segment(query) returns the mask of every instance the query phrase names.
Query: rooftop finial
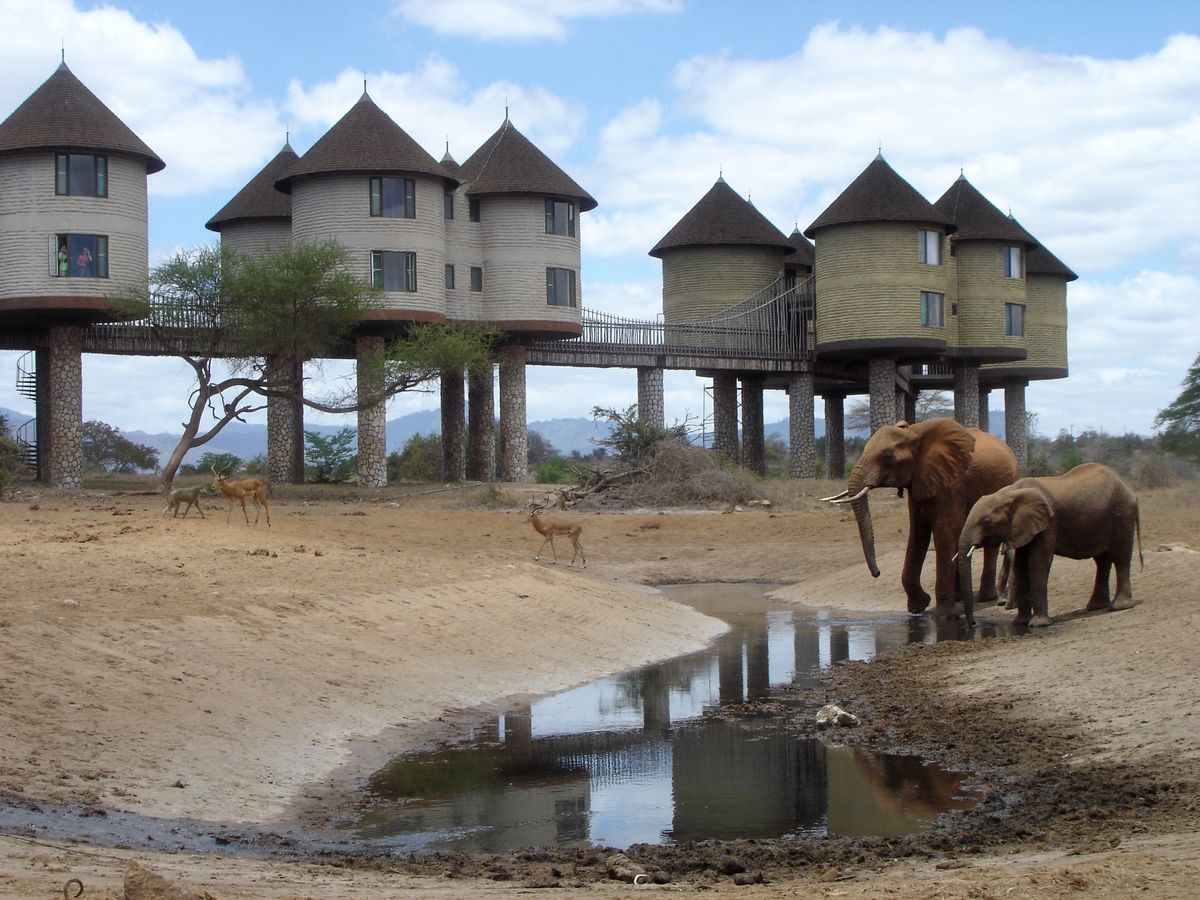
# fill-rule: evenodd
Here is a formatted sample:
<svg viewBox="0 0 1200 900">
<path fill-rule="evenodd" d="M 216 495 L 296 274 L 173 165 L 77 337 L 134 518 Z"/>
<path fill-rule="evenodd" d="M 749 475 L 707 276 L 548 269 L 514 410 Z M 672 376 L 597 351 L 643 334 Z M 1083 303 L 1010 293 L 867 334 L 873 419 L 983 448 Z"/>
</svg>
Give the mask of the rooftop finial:
<svg viewBox="0 0 1200 900">
<path fill-rule="evenodd" d="M 60 38 L 61 52 L 61 62 L 65 65 L 65 40 L 62 38 Z"/>
</svg>

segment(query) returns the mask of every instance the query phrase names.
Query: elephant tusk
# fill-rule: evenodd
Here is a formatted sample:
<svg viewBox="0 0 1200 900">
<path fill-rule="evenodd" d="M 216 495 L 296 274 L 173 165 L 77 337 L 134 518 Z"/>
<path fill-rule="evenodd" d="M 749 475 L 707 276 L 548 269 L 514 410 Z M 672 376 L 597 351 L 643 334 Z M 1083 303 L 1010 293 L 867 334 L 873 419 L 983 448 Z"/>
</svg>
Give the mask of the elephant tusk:
<svg viewBox="0 0 1200 900">
<path fill-rule="evenodd" d="M 956 562 L 959 556 L 960 555 L 957 551 L 951 559 L 951 563 Z"/>
<path fill-rule="evenodd" d="M 968 560 L 974 552 L 976 548 L 973 544 L 968 550 L 966 555 L 967 555 Z"/>
<path fill-rule="evenodd" d="M 872 486 L 867 486 L 851 497 L 845 497 L 831 501 L 836 504 L 842 504 L 855 501 L 865 496 L 872 488 Z"/>
<path fill-rule="evenodd" d="M 844 490 L 838 494 L 829 497 L 821 498 L 819 502 L 829 502 L 836 501 L 847 496 L 850 492 L 848 490 Z"/>
</svg>

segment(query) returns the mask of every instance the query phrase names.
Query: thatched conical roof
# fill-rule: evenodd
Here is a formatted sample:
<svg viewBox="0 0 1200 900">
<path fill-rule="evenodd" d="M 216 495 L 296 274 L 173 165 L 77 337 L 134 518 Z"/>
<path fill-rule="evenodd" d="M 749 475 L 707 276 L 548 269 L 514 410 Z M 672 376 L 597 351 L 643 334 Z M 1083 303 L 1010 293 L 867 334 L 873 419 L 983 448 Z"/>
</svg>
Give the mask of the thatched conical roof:
<svg viewBox="0 0 1200 900">
<path fill-rule="evenodd" d="M 233 220 L 291 219 L 291 197 L 276 188 L 276 182 L 285 176 L 299 158 L 288 142 L 217 214 L 206 223 L 206 229 L 219 232 L 222 225 Z"/>
<path fill-rule="evenodd" d="M 1001 241 L 1025 245 L 1029 250 L 1037 245 L 1037 241 L 1011 217 L 1002 212 L 960 174 L 954 183 L 934 204 L 935 208 L 956 225 L 956 241 L 976 240 Z"/>
<path fill-rule="evenodd" d="M 650 251 L 649 255 L 661 258 L 664 251 L 687 246 L 704 245 L 762 245 L 793 250 L 787 238 L 749 202 L 736 193 L 720 176 L 716 183 Z"/>
<path fill-rule="evenodd" d="M 461 165 L 461 178 L 466 181 L 468 194 L 475 196 L 495 194 L 530 193 L 566 197 L 578 200 L 580 212 L 592 210 L 598 205 L 594 198 L 589 194 L 512 125 L 507 118 L 498 130 Z"/>
<path fill-rule="evenodd" d="M 954 231 L 954 224 L 931 204 L 893 169 L 879 154 L 863 171 L 803 233 L 811 239 L 822 228 L 837 225 L 877 222 L 915 222 L 943 226 L 947 234 Z"/>
</svg>

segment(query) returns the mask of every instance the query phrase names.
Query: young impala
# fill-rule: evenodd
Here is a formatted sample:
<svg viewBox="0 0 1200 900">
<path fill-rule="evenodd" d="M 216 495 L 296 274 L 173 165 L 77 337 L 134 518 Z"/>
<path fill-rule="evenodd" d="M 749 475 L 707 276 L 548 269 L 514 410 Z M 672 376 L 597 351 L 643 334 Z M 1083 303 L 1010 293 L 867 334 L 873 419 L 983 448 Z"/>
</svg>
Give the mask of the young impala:
<svg viewBox="0 0 1200 900">
<path fill-rule="evenodd" d="M 534 558 L 536 562 L 540 559 L 540 555 L 546 544 L 550 544 L 556 564 L 557 556 L 554 541 L 554 535 L 565 535 L 569 537 L 575 551 L 569 566 L 573 566 L 577 556 L 582 559 L 582 567 L 586 569 L 586 557 L 583 546 L 580 541 L 582 526 L 576 522 L 553 518 L 543 518 L 538 515 L 544 511 L 544 506 L 534 505 L 531 510 L 527 519 L 536 531 L 545 537 Z"/>
<path fill-rule="evenodd" d="M 260 512 L 259 506 L 266 510 L 268 528 L 270 524 L 270 515 L 265 493 L 265 484 L 262 480 L 250 478 L 232 481 L 226 480 L 225 475 L 216 471 L 214 466 L 212 470 L 214 475 L 213 487 L 221 491 L 229 499 L 229 506 L 227 512 L 227 524 L 230 520 L 233 503 L 236 501 L 240 502 L 248 527 L 249 521 L 245 503 L 248 497 L 252 499 L 256 508 L 256 519 L 254 525 L 258 524 Z"/>
</svg>

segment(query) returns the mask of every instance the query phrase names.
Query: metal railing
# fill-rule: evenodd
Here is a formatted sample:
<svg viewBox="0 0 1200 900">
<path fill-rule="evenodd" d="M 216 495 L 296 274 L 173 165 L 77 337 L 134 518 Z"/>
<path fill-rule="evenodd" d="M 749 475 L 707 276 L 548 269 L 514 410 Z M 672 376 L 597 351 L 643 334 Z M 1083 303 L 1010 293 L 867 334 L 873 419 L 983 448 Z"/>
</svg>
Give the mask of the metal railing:
<svg viewBox="0 0 1200 900">
<path fill-rule="evenodd" d="M 36 351 L 29 351 L 18 357 L 16 365 L 16 390 L 20 395 L 32 400 L 37 400 L 36 357 Z"/>
</svg>

